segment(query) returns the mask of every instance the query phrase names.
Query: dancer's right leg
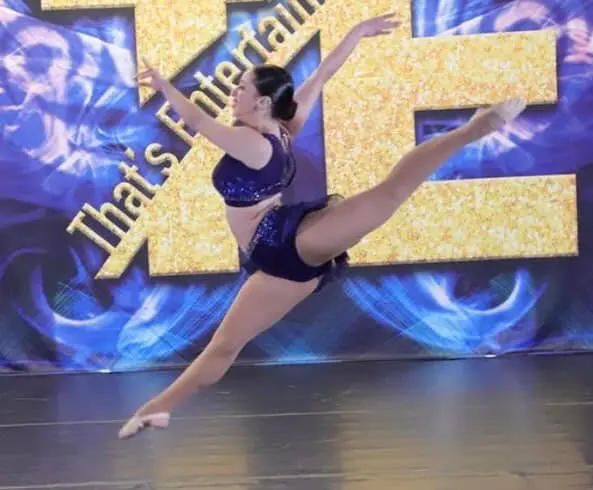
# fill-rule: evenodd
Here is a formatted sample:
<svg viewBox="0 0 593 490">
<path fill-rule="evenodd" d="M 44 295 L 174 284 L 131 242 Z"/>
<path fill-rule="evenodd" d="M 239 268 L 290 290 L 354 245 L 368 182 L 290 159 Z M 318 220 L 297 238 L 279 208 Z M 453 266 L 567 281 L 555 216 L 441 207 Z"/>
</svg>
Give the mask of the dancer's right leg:
<svg viewBox="0 0 593 490">
<path fill-rule="evenodd" d="M 303 260 L 312 265 L 317 265 L 325 262 L 354 246 L 366 235 L 375 230 L 389 220 L 401 205 L 430 175 L 452 155 L 466 145 L 483 137 L 517 116 L 526 105 L 520 100 L 513 100 L 478 112 L 465 126 L 434 138 L 417 146 L 404 156 L 400 160 L 382 182 L 370 189 L 327 208 L 310 214 L 303 222 L 299 228 L 297 236 L 297 248 Z"/>
</svg>

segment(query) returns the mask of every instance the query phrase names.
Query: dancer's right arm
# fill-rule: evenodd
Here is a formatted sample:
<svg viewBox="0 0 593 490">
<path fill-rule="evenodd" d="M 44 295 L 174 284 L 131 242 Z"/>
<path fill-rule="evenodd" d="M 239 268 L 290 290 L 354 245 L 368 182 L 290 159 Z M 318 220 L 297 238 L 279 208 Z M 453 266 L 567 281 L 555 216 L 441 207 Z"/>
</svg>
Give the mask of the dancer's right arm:
<svg viewBox="0 0 593 490">
<path fill-rule="evenodd" d="M 159 72 L 150 66 L 145 60 L 146 69 L 138 74 L 138 85 L 148 86 L 161 92 L 171 106 L 187 126 L 197 132 L 227 153 L 252 168 L 261 168 L 268 162 L 272 152 L 272 148 L 268 141 L 252 128 L 245 126 L 233 127 L 219 122 L 191 101 L 171 83 L 162 77 Z"/>
</svg>

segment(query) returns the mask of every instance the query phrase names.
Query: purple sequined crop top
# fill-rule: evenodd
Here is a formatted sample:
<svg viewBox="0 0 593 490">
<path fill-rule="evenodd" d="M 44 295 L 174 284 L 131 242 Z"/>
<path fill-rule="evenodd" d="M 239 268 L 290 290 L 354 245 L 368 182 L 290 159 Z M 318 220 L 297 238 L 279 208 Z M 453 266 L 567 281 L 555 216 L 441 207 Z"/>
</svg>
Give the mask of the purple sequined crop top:
<svg viewBox="0 0 593 490">
<path fill-rule="evenodd" d="M 285 152 L 281 140 L 271 134 L 262 134 L 265 138 L 269 140 L 272 145 L 272 155 L 268 163 L 261 169 L 253 169 L 227 154 L 219 161 L 212 173 L 212 181 L 215 188 L 228 206 L 237 207 L 246 207 L 254 205 L 281 192 L 290 185 L 296 172 L 295 160 L 291 151 Z"/>
</svg>

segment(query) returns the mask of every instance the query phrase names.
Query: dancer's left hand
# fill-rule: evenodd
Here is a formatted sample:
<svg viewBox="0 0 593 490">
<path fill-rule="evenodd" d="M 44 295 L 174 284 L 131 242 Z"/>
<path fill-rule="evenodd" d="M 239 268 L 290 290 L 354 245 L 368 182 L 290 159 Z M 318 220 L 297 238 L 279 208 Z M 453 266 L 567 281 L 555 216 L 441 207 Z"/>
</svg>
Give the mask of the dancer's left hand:
<svg viewBox="0 0 593 490">
<path fill-rule="evenodd" d="M 401 25 L 400 21 L 394 19 L 396 13 L 390 13 L 363 21 L 355 27 L 362 37 L 372 37 L 389 34 Z"/>
</svg>

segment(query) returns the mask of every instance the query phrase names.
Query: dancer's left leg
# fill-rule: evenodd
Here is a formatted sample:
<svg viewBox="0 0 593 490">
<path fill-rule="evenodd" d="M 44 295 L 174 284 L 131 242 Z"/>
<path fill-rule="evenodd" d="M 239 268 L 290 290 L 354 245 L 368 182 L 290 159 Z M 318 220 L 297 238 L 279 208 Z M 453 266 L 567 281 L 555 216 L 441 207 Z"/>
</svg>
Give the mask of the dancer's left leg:
<svg viewBox="0 0 593 490">
<path fill-rule="evenodd" d="M 213 337 L 205 349 L 183 372 L 170 386 L 139 409 L 135 415 L 120 431 L 120 437 L 124 438 L 132 436 L 147 426 L 167 427 L 169 413 L 183 401 L 200 390 L 218 382 L 229 369 L 245 345 L 259 334 L 273 326 L 298 304 L 310 295 L 318 285 L 319 278 L 304 283 L 294 282 L 257 272 L 246 281 Z"/>
</svg>

